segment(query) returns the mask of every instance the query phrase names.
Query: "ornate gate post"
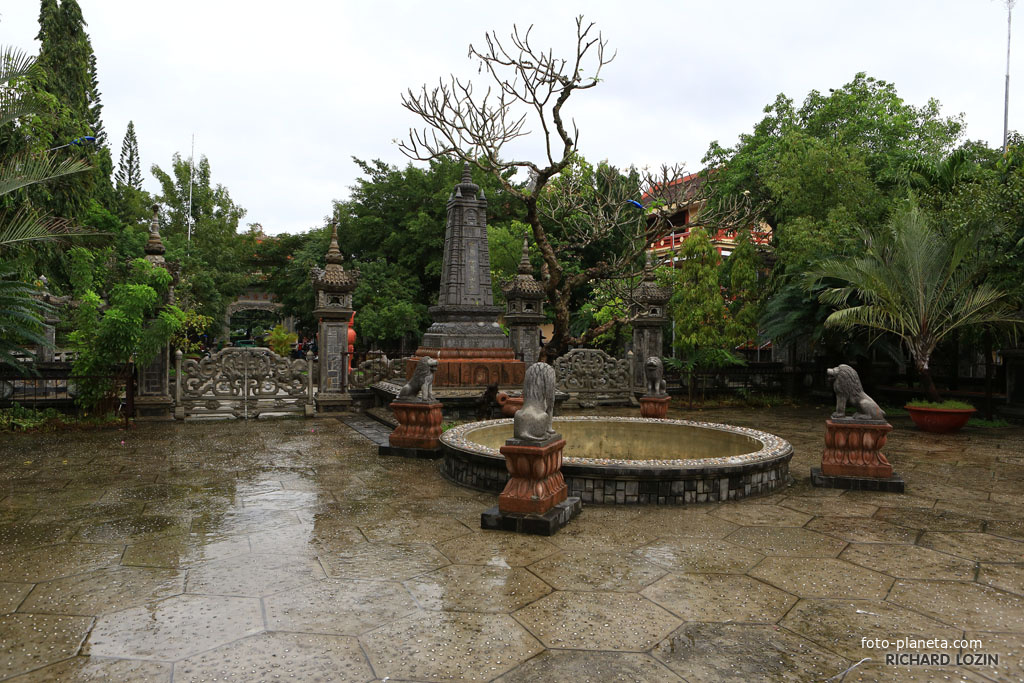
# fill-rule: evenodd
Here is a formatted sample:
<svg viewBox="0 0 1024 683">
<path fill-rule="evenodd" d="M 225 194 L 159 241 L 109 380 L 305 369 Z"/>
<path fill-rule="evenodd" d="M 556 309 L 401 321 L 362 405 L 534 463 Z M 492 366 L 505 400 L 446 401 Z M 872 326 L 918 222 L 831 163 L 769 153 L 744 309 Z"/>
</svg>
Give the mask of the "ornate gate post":
<svg viewBox="0 0 1024 683">
<path fill-rule="evenodd" d="M 144 366 L 136 366 L 137 380 L 137 392 L 134 402 L 135 418 L 139 420 L 166 420 L 173 419 L 172 413 L 174 402 L 169 390 L 169 371 L 170 361 L 169 344 L 165 344 L 154 359 Z M 146 260 L 156 266 L 170 271 L 164 257 L 165 249 L 158 230 L 158 207 L 154 204 L 149 239 L 144 249 Z M 164 302 L 165 305 L 174 303 L 174 290 L 172 285 Z"/>
<path fill-rule="evenodd" d="M 312 283 L 316 294 L 316 307 L 312 313 L 319 319 L 318 337 L 319 371 L 318 391 L 316 399 L 317 409 L 322 412 L 341 411 L 353 401 L 347 392 L 348 380 L 348 328 L 352 313 L 352 292 L 356 286 L 358 273 L 354 271 L 345 271 L 342 266 L 342 255 L 338 246 L 336 226 L 332 225 L 332 235 L 324 270 L 314 267 L 311 272 Z"/>
<path fill-rule="evenodd" d="M 648 251 L 643 280 L 637 291 L 633 306 L 635 317 L 633 324 L 633 348 L 635 359 L 632 370 L 633 374 L 633 382 L 636 389 L 642 391 L 645 383 L 644 368 L 647 359 L 653 356 L 661 359 L 663 346 L 663 326 L 668 320 L 666 313 L 666 305 L 672 293 L 668 288 L 657 285 L 655 279 L 651 254 Z"/>
</svg>

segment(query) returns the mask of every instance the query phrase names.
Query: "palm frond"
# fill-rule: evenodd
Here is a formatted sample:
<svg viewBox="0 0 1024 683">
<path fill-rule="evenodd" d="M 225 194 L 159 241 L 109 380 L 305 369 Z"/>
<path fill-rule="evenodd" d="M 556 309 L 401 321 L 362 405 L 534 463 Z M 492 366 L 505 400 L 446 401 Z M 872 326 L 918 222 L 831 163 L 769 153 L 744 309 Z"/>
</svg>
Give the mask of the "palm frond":
<svg viewBox="0 0 1024 683">
<path fill-rule="evenodd" d="M 19 48 L 12 46 L 5 46 L 0 53 L 0 86 L 5 86 L 12 80 L 28 75 L 32 70 L 36 62 L 36 57 L 31 55 Z"/>
<path fill-rule="evenodd" d="M 106 233 L 84 230 L 75 226 L 67 219 L 38 214 L 30 207 L 23 207 L 9 220 L 0 215 L 0 248 L 8 247 L 22 243 L 43 240 L 55 240 L 64 238 L 101 235 Z"/>
<path fill-rule="evenodd" d="M 61 160 L 45 154 L 41 155 L 21 154 L 3 163 L 0 167 L 0 197 L 23 187 L 51 180 L 66 175 L 82 172 L 91 168 L 90 164 L 83 159 L 67 158 Z"/>
</svg>

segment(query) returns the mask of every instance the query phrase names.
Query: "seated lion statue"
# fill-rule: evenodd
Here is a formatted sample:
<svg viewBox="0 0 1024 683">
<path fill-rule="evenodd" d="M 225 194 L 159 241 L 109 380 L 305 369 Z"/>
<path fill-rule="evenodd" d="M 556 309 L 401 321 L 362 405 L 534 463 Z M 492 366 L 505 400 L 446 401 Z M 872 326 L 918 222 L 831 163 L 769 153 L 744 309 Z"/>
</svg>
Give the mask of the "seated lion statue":
<svg viewBox="0 0 1024 683">
<path fill-rule="evenodd" d="M 664 372 L 662 359 L 656 356 L 652 356 L 647 358 L 644 364 L 644 368 L 646 395 L 660 397 L 667 395 L 667 386 L 666 382 L 663 378 Z"/>
<path fill-rule="evenodd" d="M 846 407 L 848 402 L 854 407 L 856 412 L 850 419 L 855 420 L 885 420 L 885 414 L 875 401 L 868 396 L 864 391 L 857 372 L 850 365 L 842 364 L 827 371 L 828 380 L 836 395 L 836 404 L 835 411 L 832 415 L 832 419 L 846 418 Z"/>
<path fill-rule="evenodd" d="M 411 378 L 401 389 L 397 398 L 414 401 L 431 402 L 436 400 L 432 392 L 433 378 L 438 366 L 438 360 L 424 355 L 418 362 Z"/>
<path fill-rule="evenodd" d="M 526 370 L 523 387 L 523 406 L 515 413 L 513 421 L 515 439 L 529 441 L 547 441 L 558 436 L 552 428 L 556 382 L 556 374 L 553 367 L 545 363 L 538 362 L 533 364 Z"/>
</svg>

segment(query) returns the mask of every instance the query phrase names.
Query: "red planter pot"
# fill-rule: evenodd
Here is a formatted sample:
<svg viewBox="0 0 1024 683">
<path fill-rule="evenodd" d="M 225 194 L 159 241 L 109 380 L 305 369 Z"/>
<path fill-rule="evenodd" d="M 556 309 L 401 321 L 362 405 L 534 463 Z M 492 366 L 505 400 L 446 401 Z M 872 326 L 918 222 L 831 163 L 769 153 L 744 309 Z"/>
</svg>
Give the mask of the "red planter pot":
<svg viewBox="0 0 1024 683">
<path fill-rule="evenodd" d="M 924 407 L 904 405 L 912 420 L 920 430 L 935 433 L 952 433 L 958 431 L 965 426 L 977 409 L 957 409 Z"/>
</svg>

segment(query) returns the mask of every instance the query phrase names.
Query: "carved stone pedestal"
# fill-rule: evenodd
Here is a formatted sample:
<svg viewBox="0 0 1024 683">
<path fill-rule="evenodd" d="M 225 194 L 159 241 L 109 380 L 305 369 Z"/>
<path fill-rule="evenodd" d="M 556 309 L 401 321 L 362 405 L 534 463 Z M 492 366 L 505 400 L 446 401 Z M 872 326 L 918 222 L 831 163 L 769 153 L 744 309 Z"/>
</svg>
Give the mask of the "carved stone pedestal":
<svg viewBox="0 0 1024 683">
<path fill-rule="evenodd" d="M 671 400 L 669 396 L 660 397 L 652 396 L 643 396 L 639 398 L 640 406 L 640 413 L 643 418 L 651 418 L 662 419 L 666 418 L 668 406 Z"/>
<path fill-rule="evenodd" d="M 533 445 L 511 439 L 499 450 L 505 458 L 510 477 L 503 491 L 499 496 L 499 509 L 503 512 L 541 515 L 567 498 L 567 487 L 561 472 L 562 451 L 565 445 L 564 439 L 558 438 L 539 445 Z"/>
<path fill-rule="evenodd" d="M 812 468 L 812 484 L 816 486 L 861 490 L 873 490 L 903 492 L 905 486 L 901 477 L 894 475 L 892 466 L 881 451 L 893 426 L 883 422 L 856 422 L 834 421 L 826 420 L 825 447 L 823 453 L 821 468 Z"/>
<path fill-rule="evenodd" d="M 416 457 L 435 458 L 441 455 L 439 439 L 442 421 L 442 404 L 438 402 L 429 403 L 423 402 L 403 402 L 395 400 L 389 405 L 399 424 L 389 437 L 389 445 L 379 447 L 379 455 L 399 455 L 407 457 Z"/>
</svg>

